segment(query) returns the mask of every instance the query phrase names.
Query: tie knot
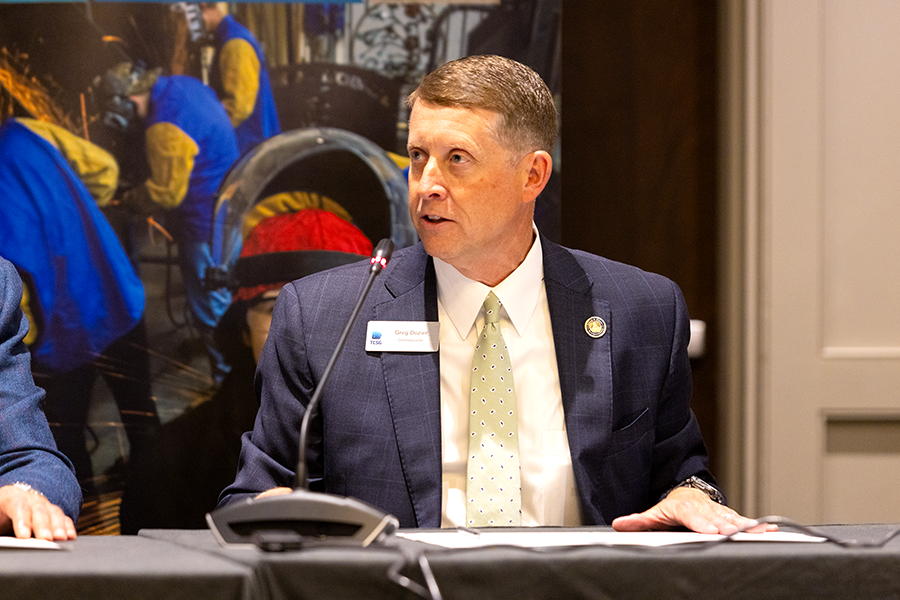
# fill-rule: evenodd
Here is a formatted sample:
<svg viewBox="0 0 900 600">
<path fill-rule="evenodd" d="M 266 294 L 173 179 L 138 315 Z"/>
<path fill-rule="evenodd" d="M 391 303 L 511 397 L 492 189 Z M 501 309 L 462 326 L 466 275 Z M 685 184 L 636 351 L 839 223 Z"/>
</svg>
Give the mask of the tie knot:
<svg viewBox="0 0 900 600">
<path fill-rule="evenodd" d="M 483 304 L 485 311 L 485 318 L 487 323 L 499 323 L 499 315 L 501 304 L 499 300 L 493 292 L 490 291 Z"/>
</svg>

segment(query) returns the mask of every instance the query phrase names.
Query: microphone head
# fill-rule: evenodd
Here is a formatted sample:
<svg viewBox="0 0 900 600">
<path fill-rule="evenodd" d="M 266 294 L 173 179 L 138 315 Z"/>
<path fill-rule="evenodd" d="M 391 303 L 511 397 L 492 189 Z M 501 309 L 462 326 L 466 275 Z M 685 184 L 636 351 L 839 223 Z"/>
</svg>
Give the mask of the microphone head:
<svg viewBox="0 0 900 600">
<path fill-rule="evenodd" d="M 371 263 L 370 272 L 376 274 L 380 273 L 386 266 L 391 257 L 394 247 L 394 243 L 388 238 L 383 238 L 376 246 L 373 251 L 371 258 Z"/>
</svg>

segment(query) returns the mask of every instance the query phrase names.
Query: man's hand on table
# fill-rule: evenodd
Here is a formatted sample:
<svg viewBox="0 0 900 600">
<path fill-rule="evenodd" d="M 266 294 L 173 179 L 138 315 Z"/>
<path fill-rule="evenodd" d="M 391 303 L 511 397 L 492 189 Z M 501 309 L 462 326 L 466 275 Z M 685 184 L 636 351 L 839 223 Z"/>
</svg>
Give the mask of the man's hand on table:
<svg viewBox="0 0 900 600">
<path fill-rule="evenodd" d="M 674 489 L 660 502 L 646 511 L 616 518 L 611 524 L 616 531 L 664 530 L 682 526 L 696 532 L 729 535 L 753 524 L 753 520 L 742 516 L 730 508 L 712 501 L 707 494 L 699 490 L 686 487 L 679 487 Z M 778 526 L 762 523 L 746 531 L 753 533 L 759 533 L 778 530 Z"/>
<path fill-rule="evenodd" d="M 60 541 L 76 539 L 76 530 L 72 519 L 65 515 L 62 510 L 38 492 L 23 484 L 10 484 L 0 488 L 0 532 L 7 534 L 12 533 L 19 538 L 36 538 L 51 541 Z"/>
</svg>

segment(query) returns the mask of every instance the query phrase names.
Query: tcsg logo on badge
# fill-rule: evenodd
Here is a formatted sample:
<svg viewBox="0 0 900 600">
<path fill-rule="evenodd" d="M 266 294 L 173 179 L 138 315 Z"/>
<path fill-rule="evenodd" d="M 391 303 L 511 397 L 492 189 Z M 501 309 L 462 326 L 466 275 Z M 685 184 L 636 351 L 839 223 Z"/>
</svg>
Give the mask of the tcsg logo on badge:
<svg viewBox="0 0 900 600">
<path fill-rule="evenodd" d="M 365 350 L 377 352 L 406 352 L 417 353 L 438 351 L 439 347 L 440 324 L 436 321 L 432 322 L 416 321 L 368 321 Z"/>
</svg>

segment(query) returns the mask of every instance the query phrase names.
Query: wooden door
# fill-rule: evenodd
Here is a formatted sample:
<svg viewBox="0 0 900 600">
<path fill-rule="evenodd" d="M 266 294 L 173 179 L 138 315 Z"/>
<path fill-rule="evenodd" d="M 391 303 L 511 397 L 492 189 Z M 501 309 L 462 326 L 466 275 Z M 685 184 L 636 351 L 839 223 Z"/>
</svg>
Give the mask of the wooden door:
<svg viewBox="0 0 900 600">
<path fill-rule="evenodd" d="M 694 394 L 692 403 L 711 453 L 714 472 L 717 465 L 717 301 L 718 297 L 717 260 L 719 241 L 717 235 L 717 4 L 709 0 L 644 0 L 635 3 L 612 0 L 565 0 L 563 4 L 562 243 L 665 275 L 681 286 L 692 318 L 707 323 L 706 354 L 693 361 Z"/>
</svg>

